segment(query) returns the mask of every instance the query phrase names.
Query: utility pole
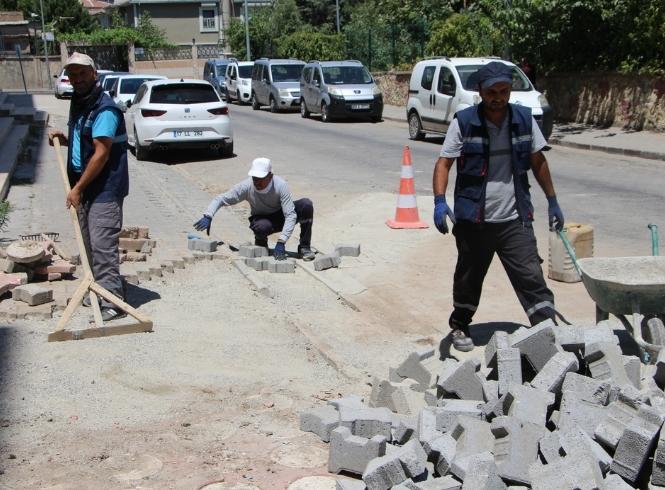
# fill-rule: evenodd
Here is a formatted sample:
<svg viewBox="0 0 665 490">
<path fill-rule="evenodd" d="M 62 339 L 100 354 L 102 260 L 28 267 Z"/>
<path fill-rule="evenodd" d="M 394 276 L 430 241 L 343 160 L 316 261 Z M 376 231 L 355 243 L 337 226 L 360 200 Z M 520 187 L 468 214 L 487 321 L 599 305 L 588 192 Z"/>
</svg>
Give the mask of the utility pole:
<svg viewBox="0 0 665 490">
<path fill-rule="evenodd" d="M 336 0 L 336 22 L 337 32 L 339 35 L 340 31 L 340 17 L 339 4 L 339 0 Z"/>
<path fill-rule="evenodd" d="M 251 61 L 250 45 L 249 30 L 249 22 L 248 13 L 247 0 L 244 0 L 244 5 L 245 27 L 246 49 L 246 59 L 247 61 Z"/>
<path fill-rule="evenodd" d="M 50 65 L 48 57 L 47 40 L 46 42 L 45 29 L 44 15 L 43 6 L 43 0 L 40 0 L 40 7 L 41 19 L 42 31 L 41 35 L 44 49 L 44 59 L 46 66 L 47 73 L 47 77 L 49 82 L 49 88 L 53 89 L 51 74 L 50 69 Z"/>
</svg>

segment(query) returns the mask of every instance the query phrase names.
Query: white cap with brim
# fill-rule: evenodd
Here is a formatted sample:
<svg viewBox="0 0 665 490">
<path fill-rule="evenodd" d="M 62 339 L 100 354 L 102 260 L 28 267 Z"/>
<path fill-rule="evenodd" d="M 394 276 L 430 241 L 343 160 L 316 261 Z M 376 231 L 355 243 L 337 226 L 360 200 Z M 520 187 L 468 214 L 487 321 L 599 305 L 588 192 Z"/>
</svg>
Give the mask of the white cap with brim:
<svg viewBox="0 0 665 490">
<path fill-rule="evenodd" d="M 83 53 L 74 52 L 67 60 L 64 66 L 65 69 L 71 65 L 89 66 L 95 69 L 95 64 L 91 57 Z"/>
<path fill-rule="evenodd" d="M 272 172 L 272 166 L 270 158 L 260 157 L 253 160 L 251 167 L 248 173 L 248 175 L 253 177 L 262 178 L 266 177 L 268 174 Z"/>
</svg>

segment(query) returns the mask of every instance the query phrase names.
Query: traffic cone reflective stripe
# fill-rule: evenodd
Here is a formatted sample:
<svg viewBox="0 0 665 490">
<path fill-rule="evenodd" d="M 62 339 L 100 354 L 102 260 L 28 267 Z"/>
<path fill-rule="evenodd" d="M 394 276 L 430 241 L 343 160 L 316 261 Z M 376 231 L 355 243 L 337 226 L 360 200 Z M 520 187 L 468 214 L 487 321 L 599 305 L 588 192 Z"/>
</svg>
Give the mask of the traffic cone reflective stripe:
<svg viewBox="0 0 665 490">
<path fill-rule="evenodd" d="M 409 146 L 405 146 L 403 152 L 398 201 L 394 220 L 387 220 L 386 223 L 389 227 L 397 229 L 410 228 L 428 228 L 428 224 L 420 221 L 419 216 L 416 199 L 415 188 L 415 183 Z"/>
</svg>

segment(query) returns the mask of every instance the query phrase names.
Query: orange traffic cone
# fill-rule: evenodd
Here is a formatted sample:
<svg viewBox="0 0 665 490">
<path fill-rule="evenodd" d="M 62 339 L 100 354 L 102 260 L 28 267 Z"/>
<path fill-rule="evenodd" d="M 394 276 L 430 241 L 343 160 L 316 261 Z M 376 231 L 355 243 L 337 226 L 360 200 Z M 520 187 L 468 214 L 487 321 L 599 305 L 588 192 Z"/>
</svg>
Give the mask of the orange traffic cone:
<svg viewBox="0 0 665 490">
<path fill-rule="evenodd" d="M 394 220 L 387 220 L 386 223 L 389 227 L 394 229 L 415 228 L 428 228 L 428 224 L 420 221 L 417 207 L 415 191 L 415 185 L 410 150 L 408 146 L 404 146 L 401 171 L 400 187 L 395 217 Z"/>
</svg>

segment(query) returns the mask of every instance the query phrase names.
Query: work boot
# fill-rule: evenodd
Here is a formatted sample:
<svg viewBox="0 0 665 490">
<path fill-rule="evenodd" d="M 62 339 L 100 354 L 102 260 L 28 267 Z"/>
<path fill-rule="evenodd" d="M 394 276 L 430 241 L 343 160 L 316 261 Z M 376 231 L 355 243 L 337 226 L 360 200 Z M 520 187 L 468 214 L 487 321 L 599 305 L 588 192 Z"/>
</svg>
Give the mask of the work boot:
<svg viewBox="0 0 665 490">
<path fill-rule="evenodd" d="M 109 321 L 119 319 L 125 317 L 127 314 L 123 311 L 116 308 L 110 307 L 105 307 L 101 309 L 102 321 Z"/>
<path fill-rule="evenodd" d="M 453 347 L 457 350 L 461 352 L 469 352 L 473 350 L 475 346 L 468 330 L 468 328 L 462 329 L 452 329 L 451 336 Z"/>
<path fill-rule="evenodd" d="M 315 256 L 315 252 L 308 246 L 304 245 L 302 245 L 298 247 L 298 252 L 302 259 L 302 260 L 306 261 L 310 261 L 314 260 Z"/>
<path fill-rule="evenodd" d="M 267 248 L 268 247 L 268 243 L 267 238 L 262 239 L 258 238 L 255 238 L 255 241 L 253 245 Z"/>
</svg>

